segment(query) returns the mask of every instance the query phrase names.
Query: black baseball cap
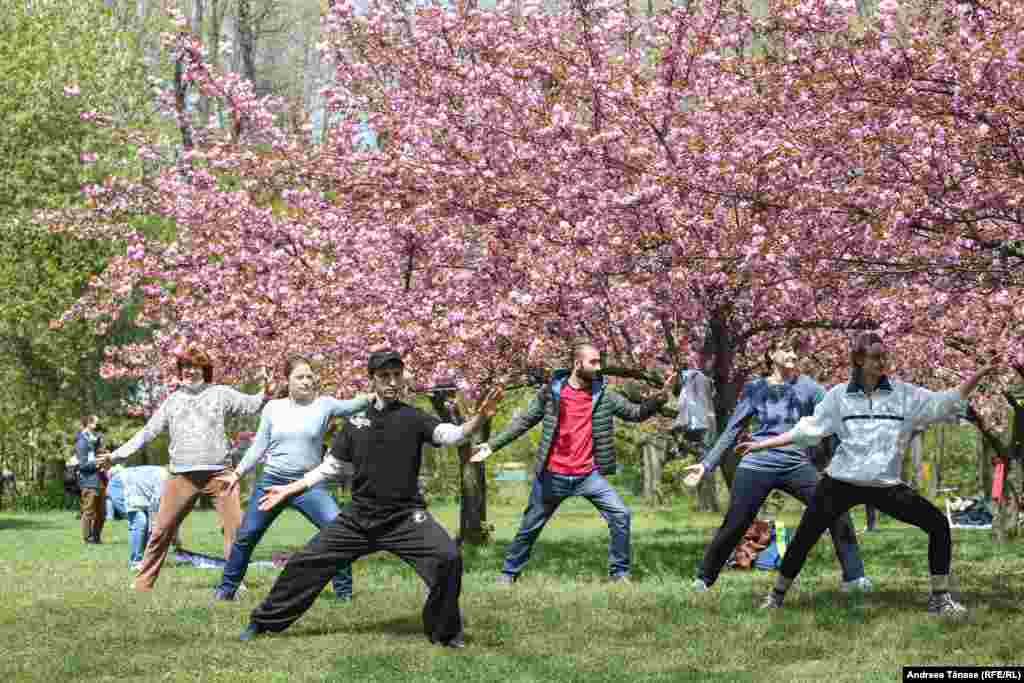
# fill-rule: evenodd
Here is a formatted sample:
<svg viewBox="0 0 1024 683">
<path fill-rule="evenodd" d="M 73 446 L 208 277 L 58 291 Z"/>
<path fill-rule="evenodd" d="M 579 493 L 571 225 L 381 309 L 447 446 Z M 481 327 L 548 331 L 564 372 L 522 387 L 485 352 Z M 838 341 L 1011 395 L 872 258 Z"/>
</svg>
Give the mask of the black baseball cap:
<svg viewBox="0 0 1024 683">
<path fill-rule="evenodd" d="M 369 355 L 368 364 L 368 370 L 371 373 L 389 364 L 396 363 L 404 368 L 404 362 L 400 353 L 393 350 L 374 351 Z"/>
</svg>

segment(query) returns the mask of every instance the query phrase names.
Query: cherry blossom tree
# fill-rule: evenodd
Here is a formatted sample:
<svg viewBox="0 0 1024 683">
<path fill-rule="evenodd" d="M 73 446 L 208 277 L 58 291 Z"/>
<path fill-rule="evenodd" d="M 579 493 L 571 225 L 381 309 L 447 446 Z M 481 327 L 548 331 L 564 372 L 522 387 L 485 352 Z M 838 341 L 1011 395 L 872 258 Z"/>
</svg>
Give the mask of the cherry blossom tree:
<svg viewBox="0 0 1024 683">
<path fill-rule="evenodd" d="M 92 206 L 42 216 L 56 231 L 123 242 L 125 248 L 64 318 L 92 318 L 101 330 L 134 298 L 141 298 L 141 324 L 153 325 L 153 343 L 111 349 L 107 375 L 167 376 L 171 351 L 187 339 L 210 348 L 229 381 L 298 349 L 325 357 L 329 383 L 343 393 L 362 387 L 366 349 L 385 344 L 404 349 L 421 384 L 453 379 L 466 387 L 521 384 L 529 367 L 562 363 L 568 340 L 586 337 L 607 349 L 609 373 L 658 385 L 655 359 L 666 355 L 679 367 L 700 351 L 712 354 L 720 420 L 728 418 L 743 380 L 756 370 L 771 339 L 797 329 L 810 336 L 822 378 L 844 380 L 848 332 L 868 328 L 886 331 L 903 374 L 941 385 L 992 356 L 1024 369 L 1021 323 L 1020 118 L 1019 42 L 1024 20 L 1015 2 L 882 3 L 877 16 L 861 16 L 853 0 L 770 0 L 759 14 L 739 0 L 706 0 L 644 14 L 621 2 L 572 0 L 549 12 L 524 2 L 494 10 L 374 3 L 364 11 L 349 1 L 335 0 L 322 19 L 321 49 L 335 77 L 323 94 L 337 122 L 319 147 L 275 126 L 282 103 L 254 96 L 251 82 L 212 70 L 184 18 L 164 42 L 181 63 L 181 82 L 221 101 L 237 122 L 228 133 L 196 124 L 172 97 L 164 105 L 192 142 L 177 164 L 149 177 L 112 177 L 87 189 Z M 128 130 L 125 149 L 146 158 L 167 158 L 169 150 Z M 992 419 L 1002 419 L 994 401 L 983 405 Z"/>
</svg>

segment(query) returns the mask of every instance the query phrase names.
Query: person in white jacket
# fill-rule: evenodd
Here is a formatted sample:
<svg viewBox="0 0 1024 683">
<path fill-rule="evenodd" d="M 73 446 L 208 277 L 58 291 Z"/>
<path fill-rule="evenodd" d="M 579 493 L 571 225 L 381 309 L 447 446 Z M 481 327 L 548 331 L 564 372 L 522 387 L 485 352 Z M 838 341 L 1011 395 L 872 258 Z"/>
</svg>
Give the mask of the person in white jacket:
<svg viewBox="0 0 1024 683">
<path fill-rule="evenodd" d="M 949 586 L 952 541 L 948 519 L 938 508 L 900 480 L 901 458 L 914 431 L 957 412 L 981 379 L 995 369 L 989 366 L 978 371 L 953 391 L 938 392 L 890 379 L 886 373 L 887 357 L 884 341 L 876 333 L 864 333 L 855 338 L 851 351 L 851 382 L 833 387 L 816 407 L 813 415 L 801 419 L 793 429 L 768 439 L 740 444 L 739 454 L 793 444 L 807 448 L 834 434 L 840 439 L 837 451 L 818 485 L 784 557 L 773 591 L 762 601 L 762 608 L 781 608 L 786 593 L 805 562 L 809 552 L 824 531 L 853 506 L 869 503 L 893 518 L 923 529 L 929 536 L 928 557 L 932 588 L 928 603 L 928 613 L 952 618 L 963 615 L 967 609 L 951 597 Z"/>
</svg>

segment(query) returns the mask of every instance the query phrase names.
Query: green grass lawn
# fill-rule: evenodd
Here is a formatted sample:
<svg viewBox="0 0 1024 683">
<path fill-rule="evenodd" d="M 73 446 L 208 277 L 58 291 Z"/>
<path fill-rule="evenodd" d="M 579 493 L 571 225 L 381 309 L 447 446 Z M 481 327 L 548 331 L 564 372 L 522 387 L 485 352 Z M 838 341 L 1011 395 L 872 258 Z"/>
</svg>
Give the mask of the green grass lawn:
<svg viewBox="0 0 1024 683">
<path fill-rule="evenodd" d="M 422 634 L 420 618 L 424 589 L 412 570 L 389 555 L 374 555 L 355 564 L 356 601 L 346 606 L 322 599 L 286 633 L 243 644 L 236 639 L 251 609 L 265 596 L 278 572 L 253 569 L 245 579 L 250 589 L 236 603 L 212 603 L 211 592 L 219 571 L 166 566 L 152 594 L 130 591 L 126 521 L 108 522 L 103 546 L 82 546 L 73 514 L 0 515 L 0 681 L 116 680 L 121 681 L 587 681 L 899 681 L 900 664 L 1012 664 L 1022 662 L 1024 555 L 1020 542 L 997 550 L 986 531 L 954 531 L 954 586 L 971 613 L 963 623 L 948 623 L 927 616 L 927 538 L 923 533 L 885 518 L 878 533 L 860 536 L 865 563 L 879 590 L 865 598 L 840 594 L 838 569 L 827 536 L 817 547 L 782 611 L 760 612 L 753 607 L 772 582 L 770 573 L 727 570 L 710 594 L 695 595 L 687 591 L 697 560 L 719 521 L 715 516 L 633 507 L 634 584 L 623 586 L 606 583 L 607 528 L 585 501 L 569 501 L 545 530 L 520 581 L 511 589 L 496 586 L 494 580 L 521 513 L 520 506 L 490 509 L 498 540 L 493 546 L 466 549 L 462 604 L 469 648 L 458 652 L 432 647 Z M 314 530 L 295 512 L 281 516 L 257 550 L 256 559 L 269 559 L 272 551 L 300 547 Z M 183 536 L 189 548 L 216 555 L 221 547 L 213 513 L 202 511 L 191 516 Z M 432 511 L 452 530 L 458 517 L 455 506 L 437 506 Z M 862 509 L 856 510 L 857 526 L 863 528 Z M 795 527 L 796 511 L 783 515 Z"/>
</svg>

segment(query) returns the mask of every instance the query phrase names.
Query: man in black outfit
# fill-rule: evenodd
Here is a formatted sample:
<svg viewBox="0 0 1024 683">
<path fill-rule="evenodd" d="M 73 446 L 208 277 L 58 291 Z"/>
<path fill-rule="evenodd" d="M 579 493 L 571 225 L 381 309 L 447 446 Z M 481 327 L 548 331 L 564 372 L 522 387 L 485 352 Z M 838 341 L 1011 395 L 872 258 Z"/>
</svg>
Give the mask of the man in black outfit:
<svg viewBox="0 0 1024 683">
<path fill-rule="evenodd" d="M 300 480 L 287 485 L 269 487 L 258 505 L 265 511 L 325 479 L 353 471 L 351 503 L 301 551 L 292 556 L 266 598 L 252 613 L 250 622 L 239 638 L 245 642 L 262 633 L 284 631 L 309 608 L 337 571 L 338 565 L 380 550 L 390 551 L 412 565 L 431 590 L 422 611 L 425 631 L 431 642 L 450 647 L 465 647 L 459 603 L 463 559 L 449 534 L 428 512 L 418 484 L 423 444 L 453 445 L 477 432 L 484 419 L 493 417 L 502 391 L 491 391 L 477 415 L 460 426 L 445 423 L 399 400 L 404 384 L 404 364 L 399 353 L 391 350 L 371 353 L 367 364 L 376 401 L 364 412 L 346 420 L 323 463 Z"/>
</svg>

